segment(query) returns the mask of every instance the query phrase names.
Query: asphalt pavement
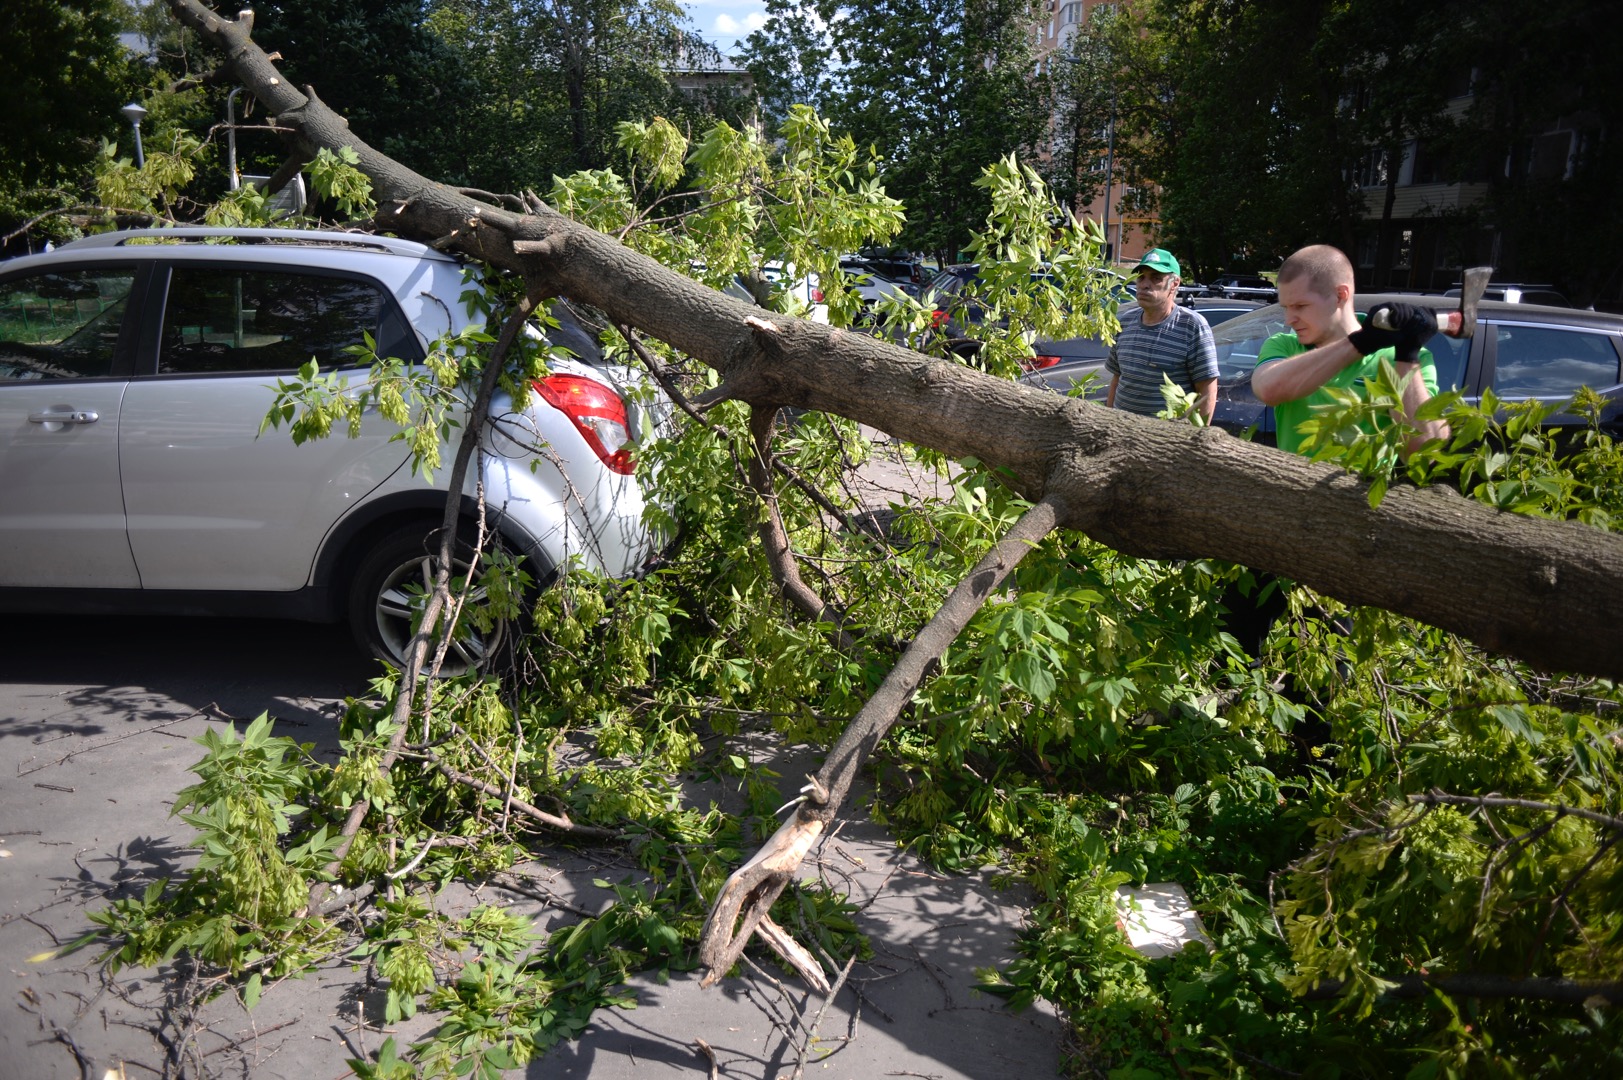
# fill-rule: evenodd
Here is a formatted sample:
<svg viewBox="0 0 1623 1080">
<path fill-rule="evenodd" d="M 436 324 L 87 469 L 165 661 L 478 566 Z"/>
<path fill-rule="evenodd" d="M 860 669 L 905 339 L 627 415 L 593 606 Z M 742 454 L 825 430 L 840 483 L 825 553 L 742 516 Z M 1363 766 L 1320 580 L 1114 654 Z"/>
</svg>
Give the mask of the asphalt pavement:
<svg viewBox="0 0 1623 1080">
<path fill-rule="evenodd" d="M 9 992 L 0 1009 L 0 1076 L 43 1080 L 170 1075 L 335 1078 L 350 1075 L 345 1060 L 374 1051 L 390 1033 L 402 1044 L 433 1030 L 433 1013 L 384 1030 L 381 990 L 358 965 L 342 961 L 268 988 L 252 1012 L 231 996 L 216 998 L 194 1015 L 184 1007 L 185 974 L 174 969 L 128 969 L 106 978 L 91 949 L 43 963 L 30 959 L 86 932 L 86 913 L 188 866 L 190 829 L 168 812 L 202 750 L 193 740 L 210 725 L 271 713 L 280 732 L 336 753 L 336 720 L 344 695 L 363 694 L 375 669 L 355 653 L 343 628 L 242 620 L 12 617 L 0 657 L 0 945 Z M 1063 1024 L 1041 1008 L 1015 1014 L 973 988 L 976 969 L 1008 963 L 1023 915 L 1022 896 L 994 889 L 986 877 L 941 875 L 898 850 L 892 838 L 857 811 L 805 860 L 804 875 L 820 874 L 860 905 L 858 922 L 876 950 L 829 1005 L 792 977 L 749 974 L 701 991 L 697 974 L 633 980 L 637 1008 L 600 1010 L 584 1034 L 511 1075 L 536 1078 L 686 1076 L 788 1080 L 800 1066 L 805 1077 L 848 1080 L 898 1075 L 951 1080 L 1057 1077 Z M 527 892 L 455 886 L 434 901 L 452 911 L 484 903 L 509 904 L 548 931 L 609 903 L 593 879 L 620 880 L 636 871 L 619 850 L 545 851 L 523 868 Z M 817 762 L 806 748 L 765 748 L 788 790 Z M 174 1049 L 185 1031 L 195 1031 L 195 1058 L 177 1073 Z"/>
</svg>

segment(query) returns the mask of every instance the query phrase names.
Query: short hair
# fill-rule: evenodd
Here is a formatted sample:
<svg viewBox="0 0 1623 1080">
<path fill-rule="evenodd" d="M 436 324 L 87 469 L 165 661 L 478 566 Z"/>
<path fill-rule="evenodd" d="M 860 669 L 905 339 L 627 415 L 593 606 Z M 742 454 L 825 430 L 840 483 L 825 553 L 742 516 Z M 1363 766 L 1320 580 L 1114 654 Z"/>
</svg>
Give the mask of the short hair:
<svg viewBox="0 0 1623 1080">
<path fill-rule="evenodd" d="M 1284 261 L 1277 276 L 1279 282 L 1293 281 L 1305 277 L 1312 290 L 1322 296 L 1332 296 L 1337 286 L 1344 284 L 1351 288 L 1355 287 L 1354 271 L 1351 262 L 1341 250 L 1329 245 L 1312 245 L 1299 250 Z"/>
</svg>

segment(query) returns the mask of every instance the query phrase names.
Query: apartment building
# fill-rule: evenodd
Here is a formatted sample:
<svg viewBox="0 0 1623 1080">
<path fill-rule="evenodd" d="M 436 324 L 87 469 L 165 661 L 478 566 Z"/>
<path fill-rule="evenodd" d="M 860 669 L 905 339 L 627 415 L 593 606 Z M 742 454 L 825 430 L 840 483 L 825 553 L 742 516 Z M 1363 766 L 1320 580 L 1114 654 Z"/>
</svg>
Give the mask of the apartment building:
<svg viewBox="0 0 1623 1080">
<path fill-rule="evenodd" d="M 1130 187 L 1123 182 L 1124 174 L 1114 153 L 1114 131 L 1105 132 L 1107 153 L 1092 164 L 1103 188 L 1088 203 L 1071 207 L 1078 215 L 1098 219 L 1105 228 L 1109 260 L 1130 267 L 1148 250 L 1156 245 L 1153 236 L 1158 218 L 1134 207 Z M 1111 10 L 1119 5 L 1101 0 L 1047 0 L 1047 15 L 1035 27 L 1037 73 L 1044 73 L 1063 61 L 1072 37 L 1100 9 Z"/>
</svg>

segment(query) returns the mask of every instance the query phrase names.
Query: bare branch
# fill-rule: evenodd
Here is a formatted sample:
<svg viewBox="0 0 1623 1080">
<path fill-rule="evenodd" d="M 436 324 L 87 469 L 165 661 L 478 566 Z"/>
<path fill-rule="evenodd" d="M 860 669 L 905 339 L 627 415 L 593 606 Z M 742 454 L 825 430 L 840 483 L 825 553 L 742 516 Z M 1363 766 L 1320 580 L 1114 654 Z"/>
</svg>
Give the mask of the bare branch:
<svg viewBox="0 0 1623 1080">
<path fill-rule="evenodd" d="M 729 877 L 717 897 L 701 934 L 700 960 L 709 970 L 700 985 L 711 986 L 729 971 L 806 854 L 831 822 L 860 768 L 901 713 L 929 669 L 1029 551 L 1055 528 L 1064 515 L 1057 502 L 1046 500 L 1033 506 L 961 581 L 907 649 L 876 692 L 845 729 L 813 783 L 812 796 L 822 795 L 821 802 L 808 798 L 755 855 Z"/>
<path fill-rule="evenodd" d="M 417 632 L 409 644 L 399 692 L 391 718 L 395 728 L 389 746 L 378 764 L 379 772 L 388 772 L 400 755 L 408 735 L 413 707 L 419 699 L 419 688 L 430 642 L 450 600 L 449 589 L 452 556 L 461 508 L 460 492 L 465 488 L 467 473 L 483 431 L 483 422 L 465 423 L 449 477 L 447 491 L 457 494 L 447 498 L 441 525 L 439 560 L 434 587 L 427 599 Z M 485 370 L 468 415 L 480 419 L 486 415 L 507 356 L 538 300 L 532 294 L 523 298 L 506 321 Z M 324 869 L 323 878 L 336 877 L 368 813 L 370 799 L 357 799 L 340 833 L 341 840 Z M 328 884 L 324 879 L 311 885 L 310 908 L 319 908 Z M 425 712 L 429 708 L 427 695 L 421 695 Z"/>
<path fill-rule="evenodd" d="M 1581 1006 L 1595 998 L 1615 1006 L 1623 1003 L 1623 982 L 1588 983 L 1559 978 L 1528 978 L 1482 973 L 1465 973 L 1451 975 L 1437 974 L 1407 976 L 1396 980 L 1378 996 L 1385 998 L 1420 998 L 1437 989 L 1454 997 L 1490 999 L 1516 999 L 1539 1000 Z M 1347 987 L 1342 980 L 1324 979 L 1302 997 L 1307 1000 L 1327 1000 L 1340 996 Z"/>
<path fill-rule="evenodd" d="M 436 755 L 429 755 L 430 760 L 437 770 L 450 779 L 495 798 L 508 800 L 511 807 L 540 824 L 552 829 L 573 835 L 597 839 L 616 839 L 621 835 L 617 831 L 593 826 L 577 824 L 565 815 L 548 813 L 523 800 L 518 799 L 498 786 L 458 771 Z"/>
<path fill-rule="evenodd" d="M 1436 790 L 1426 793 L 1408 795 L 1408 802 L 1429 805 L 1458 805 L 1482 807 L 1512 807 L 1552 813 L 1558 817 L 1571 816 L 1587 820 L 1613 830 L 1623 832 L 1623 818 L 1575 807 L 1538 801 L 1494 796 L 1470 796 L 1456 795 Z"/>
<path fill-rule="evenodd" d="M 831 625 L 835 648 L 848 653 L 856 649 L 856 642 L 845 628 L 845 616 L 813 591 L 800 575 L 791 543 L 777 506 L 777 498 L 772 482 L 771 445 L 778 417 L 778 409 L 754 407 L 751 412 L 751 428 L 755 449 L 749 464 L 749 480 L 767 512 L 759 523 L 758 528 L 769 567 L 783 595 L 799 610 L 817 622 Z"/>
</svg>

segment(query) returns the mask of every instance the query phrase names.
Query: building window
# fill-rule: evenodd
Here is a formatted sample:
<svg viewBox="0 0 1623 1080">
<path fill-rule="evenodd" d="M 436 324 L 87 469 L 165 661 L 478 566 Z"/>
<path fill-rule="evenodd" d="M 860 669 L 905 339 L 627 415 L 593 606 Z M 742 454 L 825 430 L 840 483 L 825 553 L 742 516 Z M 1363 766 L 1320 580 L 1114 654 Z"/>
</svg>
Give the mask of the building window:
<svg viewBox="0 0 1623 1080">
<path fill-rule="evenodd" d="M 1572 131 L 1558 131 L 1540 135 L 1532 138 L 1528 174 L 1534 180 L 1560 180 L 1568 177 L 1573 145 Z"/>
<path fill-rule="evenodd" d="M 1414 231 L 1405 229 L 1400 234 L 1393 262 L 1394 269 L 1409 269 L 1412 264 L 1414 241 Z"/>
<path fill-rule="evenodd" d="M 1385 186 L 1387 170 L 1386 164 L 1387 156 L 1383 149 L 1375 149 L 1368 152 L 1358 167 L 1354 178 L 1357 185 L 1364 188 Z"/>
<path fill-rule="evenodd" d="M 1358 249 L 1358 266 L 1362 268 L 1373 268 L 1375 264 L 1379 242 L 1379 234 L 1372 231 L 1361 238 Z"/>
</svg>

